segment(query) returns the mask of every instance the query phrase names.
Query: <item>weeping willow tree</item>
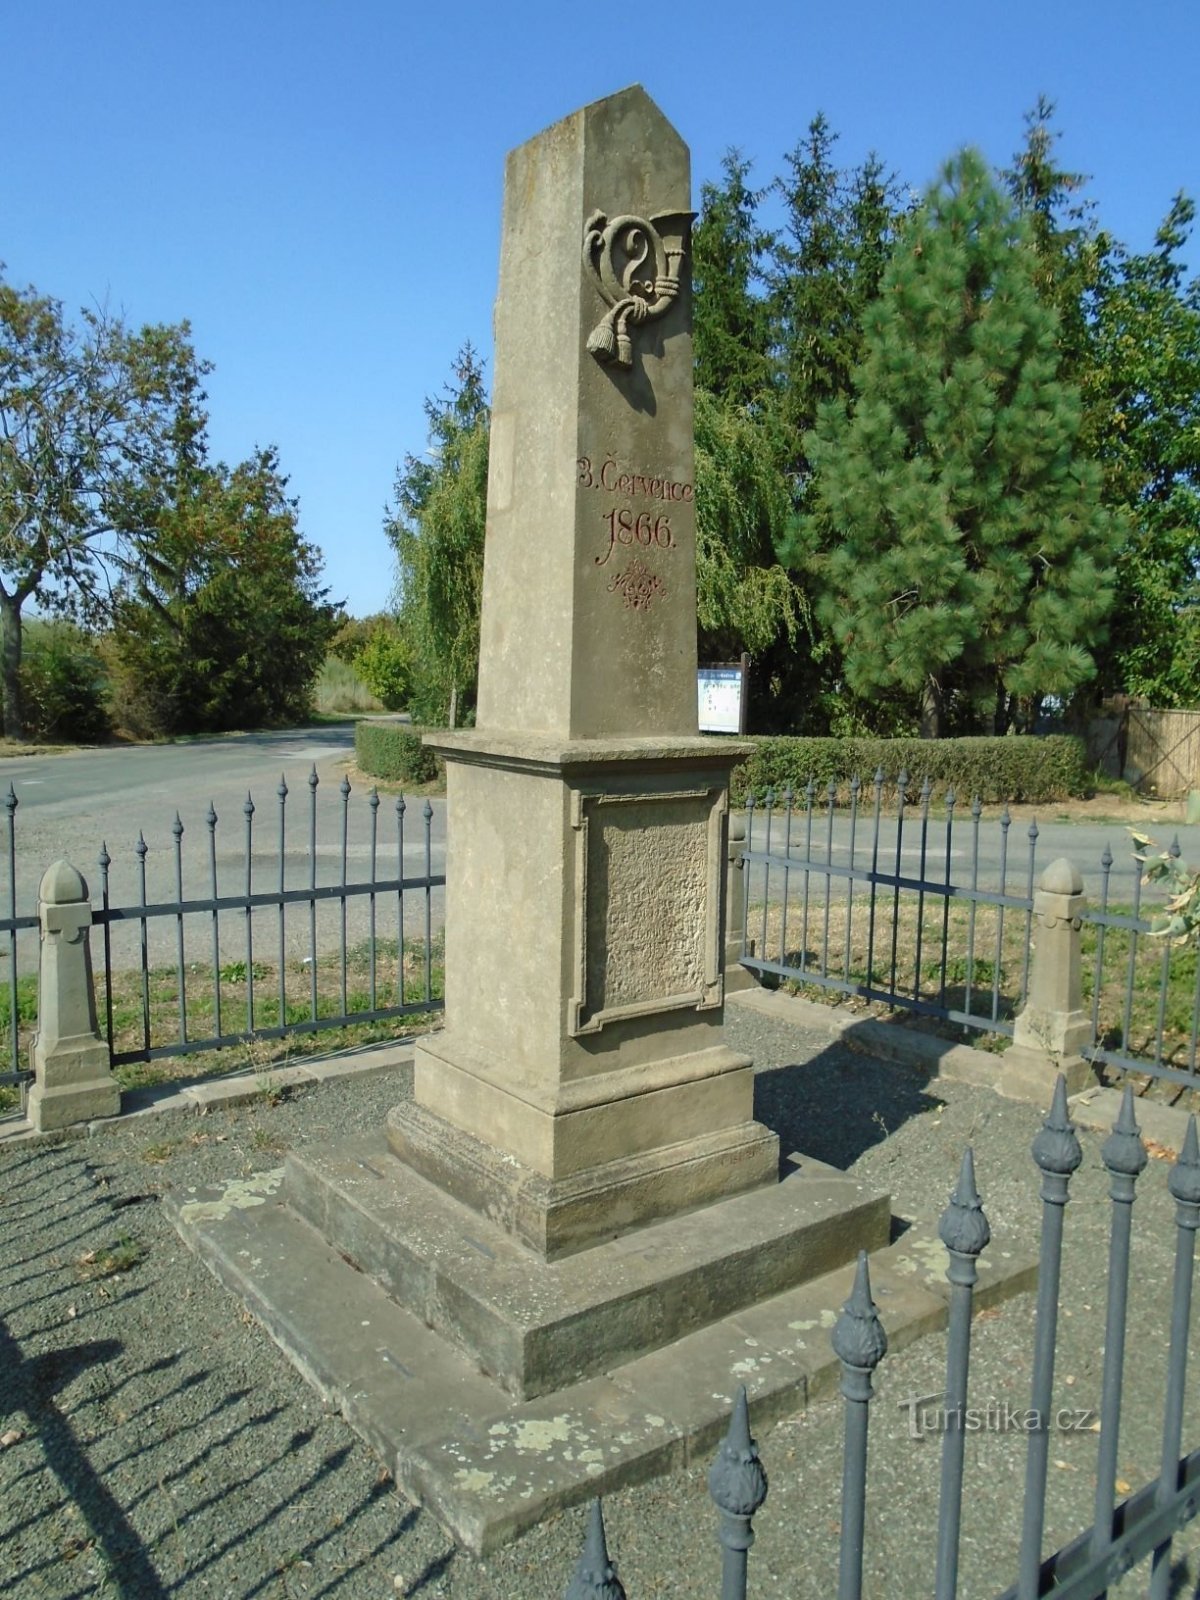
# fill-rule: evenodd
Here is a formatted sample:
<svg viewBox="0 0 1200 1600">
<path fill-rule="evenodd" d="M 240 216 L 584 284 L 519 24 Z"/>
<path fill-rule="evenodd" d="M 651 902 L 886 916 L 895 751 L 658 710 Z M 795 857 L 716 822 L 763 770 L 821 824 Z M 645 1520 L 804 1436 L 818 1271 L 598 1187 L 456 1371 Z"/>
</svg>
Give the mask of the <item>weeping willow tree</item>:
<svg viewBox="0 0 1200 1600">
<path fill-rule="evenodd" d="M 757 658 L 795 645 L 800 627 L 809 623 L 809 606 L 795 576 L 775 559 L 775 546 L 783 537 L 793 511 L 789 483 L 780 465 L 778 445 L 767 424 L 747 409 L 721 401 L 700 388 L 695 393 L 695 470 L 698 618 L 701 659 L 726 659 L 744 651 Z"/>
<path fill-rule="evenodd" d="M 487 493 L 489 416 L 481 364 L 469 344 L 456 357 L 453 380 L 440 399 L 425 402 L 430 428 L 430 448 L 424 457 L 408 456 L 396 476 L 395 508 L 389 511 L 384 528 L 397 557 L 397 588 L 401 628 L 414 666 L 411 707 L 417 720 L 456 726 L 473 708 L 478 668 L 480 614 Z"/>
</svg>

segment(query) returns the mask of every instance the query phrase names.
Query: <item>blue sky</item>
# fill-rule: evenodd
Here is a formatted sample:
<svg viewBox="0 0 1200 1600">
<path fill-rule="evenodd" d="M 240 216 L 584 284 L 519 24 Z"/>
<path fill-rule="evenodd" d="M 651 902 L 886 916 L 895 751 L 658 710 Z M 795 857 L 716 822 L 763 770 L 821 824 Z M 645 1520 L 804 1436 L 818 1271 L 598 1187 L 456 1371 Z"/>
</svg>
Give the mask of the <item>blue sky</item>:
<svg viewBox="0 0 1200 1600">
<path fill-rule="evenodd" d="M 0 253 L 10 281 L 56 295 L 71 309 L 102 299 L 135 322 L 191 320 L 197 352 L 216 363 L 208 385 L 213 453 L 233 463 L 259 444 L 277 443 L 309 538 L 324 551 L 328 585 L 359 616 L 386 604 L 394 574 L 380 524 L 398 460 L 426 445 L 422 398 L 441 389 L 457 349 L 468 337 L 489 360 L 504 153 L 583 103 L 640 80 L 692 147 L 694 189 L 717 175 L 723 150 L 738 145 L 766 180 L 820 108 L 840 135 L 839 156 L 850 165 L 874 148 L 909 185 L 923 189 L 946 157 L 966 143 L 1004 164 L 1021 143 L 1023 115 L 1043 92 L 1057 103 L 1063 162 L 1089 174 L 1103 224 L 1133 247 L 1144 248 L 1179 188 L 1200 199 L 1200 5 L 1197 0 L 1107 1 L 852 0 L 610 7 L 539 3 L 419 5 L 381 0 L 106 1 L 42 0 L 6 7 L 0 37 Z"/>
</svg>

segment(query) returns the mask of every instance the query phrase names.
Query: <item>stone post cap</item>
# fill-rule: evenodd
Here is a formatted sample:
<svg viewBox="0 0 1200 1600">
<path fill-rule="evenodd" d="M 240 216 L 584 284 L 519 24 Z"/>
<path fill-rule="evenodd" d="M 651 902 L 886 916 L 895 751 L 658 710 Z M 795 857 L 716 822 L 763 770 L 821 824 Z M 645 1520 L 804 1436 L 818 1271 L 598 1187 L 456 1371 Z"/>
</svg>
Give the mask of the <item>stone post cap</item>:
<svg viewBox="0 0 1200 1600">
<path fill-rule="evenodd" d="M 89 900 L 89 888 L 82 874 L 67 859 L 59 859 L 51 864 L 44 873 L 39 883 L 39 899 L 42 903 L 54 905 L 78 904 Z"/>
<path fill-rule="evenodd" d="M 1067 858 L 1060 857 L 1048 865 L 1039 879 L 1038 887 L 1040 892 L 1066 896 L 1082 895 L 1084 888 L 1083 878 L 1077 866 Z"/>
</svg>

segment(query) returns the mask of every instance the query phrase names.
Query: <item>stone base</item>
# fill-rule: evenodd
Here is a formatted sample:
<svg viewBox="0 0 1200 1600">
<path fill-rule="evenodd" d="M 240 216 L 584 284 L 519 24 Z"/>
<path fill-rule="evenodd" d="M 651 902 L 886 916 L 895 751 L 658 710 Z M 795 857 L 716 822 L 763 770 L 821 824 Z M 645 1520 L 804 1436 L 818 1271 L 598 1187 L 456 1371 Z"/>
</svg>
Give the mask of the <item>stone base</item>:
<svg viewBox="0 0 1200 1600">
<path fill-rule="evenodd" d="M 558 1510 L 689 1464 L 708 1463 L 726 1427 L 737 1384 L 745 1384 L 756 1431 L 836 1393 L 841 1373 L 828 1332 L 852 1285 L 852 1263 L 731 1313 L 672 1343 L 537 1399 L 519 1400 L 480 1373 L 478 1365 L 395 1301 L 277 1198 L 282 1170 L 208 1189 L 168 1193 L 164 1201 L 184 1239 L 255 1316 L 292 1362 L 378 1454 L 402 1491 L 431 1510 L 457 1541 L 483 1556 Z M 871 1288 L 893 1352 L 946 1323 L 946 1253 L 931 1219 L 871 1255 Z M 1037 1259 L 1006 1251 L 982 1256 L 976 1310 L 1036 1285 Z M 541 1267 L 528 1283 L 531 1302 L 542 1290 L 541 1274 L 561 1270 Z"/>
<path fill-rule="evenodd" d="M 647 1223 L 699 1207 L 717 1199 L 778 1182 L 778 1138 L 753 1120 L 610 1162 L 558 1179 L 550 1179 L 461 1130 L 424 1108 L 410 1103 L 395 1107 L 388 1117 L 387 1139 L 392 1152 L 413 1171 L 549 1261 L 595 1245 Z"/>
<path fill-rule="evenodd" d="M 39 1132 L 55 1131 L 78 1123 L 117 1115 L 120 1111 L 121 1091 L 109 1068 L 109 1053 L 104 1045 L 90 1040 L 82 1048 L 57 1052 L 42 1059 L 35 1048 L 33 1063 L 36 1076 L 28 1095 L 27 1114 L 29 1122 Z"/>
<path fill-rule="evenodd" d="M 888 1198 L 819 1163 L 804 1160 L 782 1181 L 649 1226 L 552 1263 L 541 1260 L 499 1227 L 450 1198 L 389 1153 L 381 1133 L 326 1151 L 307 1150 L 289 1155 L 281 1199 L 334 1248 L 378 1282 L 389 1295 L 469 1358 L 510 1393 L 528 1398 L 587 1377 L 669 1343 L 730 1313 L 852 1260 L 859 1249 L 876 1249 L 888 1242 L 890 1214 Z"/>
<path fill-rule="evenodd" d="M 1015 1044 L 1001 1056 L 994 1084 L 996 1091 L 1008 1098 L 1030 1101 L 1044 1108 L 1049 1107 L 1057 1077 L 1060 1073 L 1065 1077 L 1068 1096 L 1077 1094 L 1095 1081 L 1093 1066 L 1078 1054 L 1058 1056 L 1020 1044 Z"/>
</svg>

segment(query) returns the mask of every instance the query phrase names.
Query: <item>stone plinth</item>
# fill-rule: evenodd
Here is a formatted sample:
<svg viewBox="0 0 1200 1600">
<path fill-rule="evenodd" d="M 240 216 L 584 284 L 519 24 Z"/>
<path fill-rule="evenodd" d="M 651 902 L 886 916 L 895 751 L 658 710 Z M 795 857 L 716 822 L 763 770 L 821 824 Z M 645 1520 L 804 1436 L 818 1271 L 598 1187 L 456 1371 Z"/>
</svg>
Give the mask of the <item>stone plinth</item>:
<svg viewBox="0 0 1200 1600">
<path fill-rule="evenodd" d="M 446 912 L 446 1030 L 418 1043 L 413 1107 L 398 1107 L 389 1122 L 390 1147 L 419 1172 L 505 1227 L 547 1258 L 611 1237 L 631 1226 L 777 1179 L 778 1140 L 754 1120 L 751 1063 L 723 1045 L 723 925 L 729 745 L 700 738 L 572 741 L 479 734 L 437 735 L 436 745 L 447 758 L 449 865 Z"/>
<path fill-rule="evenodd" d="M 510 1393 L 524 1398 L 549 1393 L 679 1339 L 729 1314 L 809 1280 L 851 1259 L 857 1248 L 881 1249 L 889 1241 L 890 1198 L 820 1163 L 804 1161 L 767 1191 L 727 1199 L 548 1264 L 535 1262 L 507 1228 L 463 1210 L 390 1155 L 380 1136 L 367 1136 L 330 1151 L 307 1150 L 289 1155 L 282 1192 L 291 1210 L 319 1229 L 322 1237 Z"/>
</svg>

